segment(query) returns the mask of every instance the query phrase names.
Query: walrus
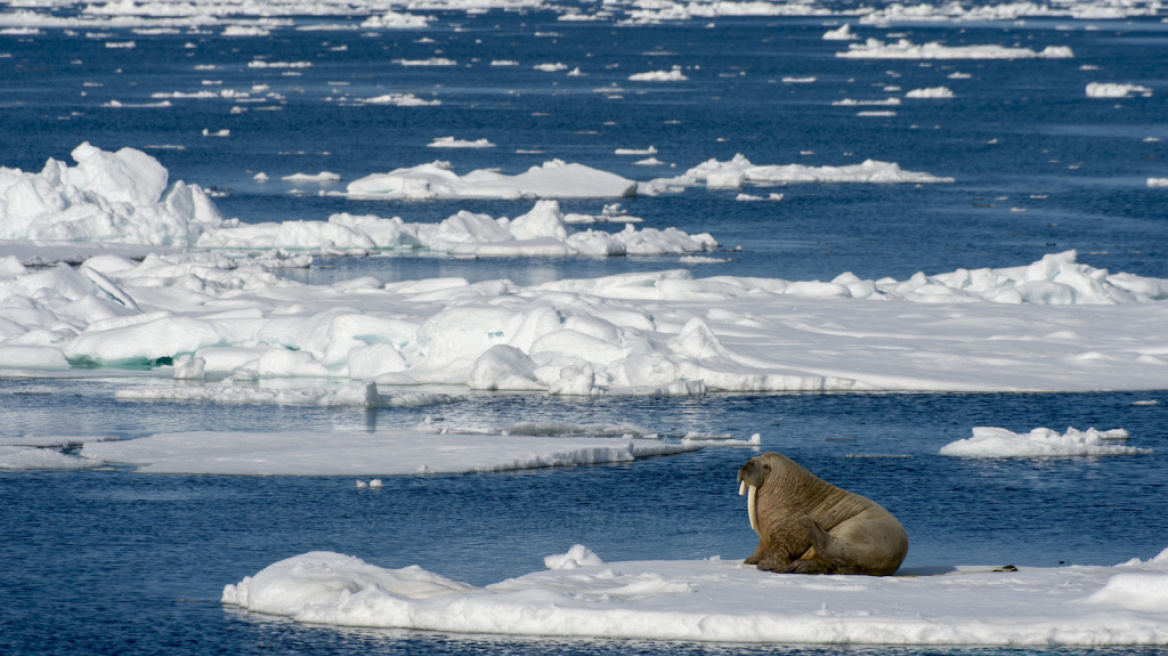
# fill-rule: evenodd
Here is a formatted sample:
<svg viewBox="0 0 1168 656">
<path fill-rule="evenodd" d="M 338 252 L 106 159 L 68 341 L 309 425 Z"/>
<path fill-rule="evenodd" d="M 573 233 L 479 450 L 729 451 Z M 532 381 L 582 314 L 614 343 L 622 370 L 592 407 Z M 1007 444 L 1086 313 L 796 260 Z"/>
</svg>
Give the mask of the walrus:
<svg viewBox="0 0 1168 656">
<path fill-rule="evenodd" d="M 869 499 L 829 484 L 781 454 L 770 452 L 752 458 L 739 469 L 740 495 L 749 492 L 748 507 L 751 525 L 760 538 L 758 548 L 744 563 L 755 565 L 761 570 L 783 573 L 828 574 L 891 575 L 899 568 L 908 551 L 908 536 L 900 522 L 886 509 Z"/>
</svg>

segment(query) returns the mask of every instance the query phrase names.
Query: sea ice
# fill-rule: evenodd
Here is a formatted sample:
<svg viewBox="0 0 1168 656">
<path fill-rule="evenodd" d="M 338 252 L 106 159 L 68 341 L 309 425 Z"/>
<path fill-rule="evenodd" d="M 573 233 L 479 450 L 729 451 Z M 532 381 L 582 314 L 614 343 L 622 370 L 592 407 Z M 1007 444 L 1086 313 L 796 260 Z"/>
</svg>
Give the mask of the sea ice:
<svg viewBox="0 0 1168 656">
<path fill-rule="evenodd" d="M 814 182 L 849 183 L 952 183 L 954 178 L 938 177 L 930 174 L 903 170 L 895 163 L 867 160 L 860 164 L 816 167 L 797 164 L 781 165 L 755 165 L 740 153 L 729 161 L 722 162 L 712 159 L 688 170 L 679 177 L 655 180 L 641 185 L 641 190 L 648 194 L 673 187 L 699 185 L 703 180 L 708 188 L 740 188 L 749 183 L 759 185 Z"/>
<path fill-rule="evenodd" d="M 752 643 L 951 645 L 1019 647 L 1168 645 L 1168 594 L 1168 550 L 1148 562 L 1136 560 L 1112 567 L 1080 566 L 1005 569 L 965 566 L 886 577 L 774 575 L 732 560 L 607 562 L 580 544 L 545 559 L 547 569 L 479 588 L 459 583 L 415 566 L 389 570 L 337 553 L 313 552 L 282 560 L 223 589 L 223 604 L 312 624 L 410 629 L 460 633 Z"/>
<path fill-rule="evenodd" d="M 1102 98 L 1106 99 L 1123 98 L 1128 98 L 1134 95 L 1139 95 L 1145 97 L 1149 97 L 1153 94 L 1152 89 L 1145 86 L 1133 84 L 1103 83 L 1093 82 L 1086 85 L 1086 95 L 1090 98 Z"/>
<path fill-rule="evenodd" d="M 915 89 L 908 91 L 905 95 L 906 98 L 922 99 L 929 98 L 955 98 L 953 91 L 943 86 L 938 87 L 932 87 Z"/>
<path fill-rule="evenodd" d="M 497 472 L 527 469 L 633 462 L 638 459 L 689 452 L 718 444 L 708 442 L 629 437 L 562 436 L 462 433 L 415 429 L 394 429 L 370 433 L 322 432 L 223 432 L 201 431 L 159 434 L 130 440 L 87 442 L 81 451 L 82 466 L 85 460 L 130 464 L 143 473 L 230 475 L 330 476 L 386 476 Z M 755 446 L 749 443 L 732 442 L 723 446 Z M 4 449 L 17 447 L 0 447 L 0 459 Z"/>
<path fill-rule="evenodd" d="M 633 81 L 662 82 L 679 81 L 685 81 L 689 79 L 682 71 L 680 66 L 674 65 L 670 71 L 653 71 L 629 75 L 628 80 Z"/>
<path fill-rule="evenodd" d="M 494 148 L 495 144 L 484 138 L 473 140 L 467 140 L 457 139 L 452 136 L 435 138 L 428 146 L 432 148 Z"/>
<path fill-rule="evenodd" d="M 904 38 L 895 43 L 885 43 L 873 37 L 862 44 L 850 44 L 848 50 L 836 53 L 836 57 L 888 59 L 939 59 L 943 60 L 964 59 L 1026 59 L 1037 58 L 1052 59 L 1071 58 L 1075 55 L 1069 47 L 1061 46 L 1048 46 L 1039 52 L 1027 48 L 1005 47 L 996 45 L 946 46 L 938 42 L 932 42 L 917 46 Z"/>
<path fill-rule="evenodd" d="M 975 427 L 971 438 L 956 441 L 941 448 L 941 455 L 987 458 L 1025 458 L 1151 454 L 1151 449 L 1126 446 L 1125 442 L 1130 437 L 1127 431 L 1120 429 L 1101 431 L 1091 428 L 1085 431 L 1070 428 L 1063 434 L 1047 428 L 1037 428 L 1025 434 L 1014 433 L 1004 428 L 988 427 Z"/>
<path fill-rule="evenodd" d="M 72 151 L 76 167 L 50 158 L 40 173 L 27 173 L 17 169 L 0 167 L 0 239 L 19 240 L 50 240 L 70 242 L 98 242 L 105 241 L 166 246 L 189 246 L 206 230 L 227 224 L 202 188 L 179 181 L 168 185 L 168 172 L 156 159 L 136 149 L 123 148 L 115 152 L 104 151 L 85 142 Z"/>
<path fill-rule="evenodd" d="M 67 265 L 29 271 L 13 258 L 1 259 L 0 366 L 18 368 L 169 366 L 187 356 L 204 359 L 204 372 L 243 380 L 302 379 L 373 380 L 382 385 L 442 384 L 488 389 L 546 390 L 554 394 L 700 394 L 709 391 L 783 392 L 800 390 L 1075 391 L 1106 389 L 1161 389 L 1168 345 L 1162 328 L 1168 321 L 1168 280 L 1110 273 L 1077 262 L 1074 252 L 1050 255 L 1028 266 L 865 281 L 848 273 L 826 282 L 720 276 L 696 280 L 688 270 L 643 272 L 589 279 L 568 279 L 522 288 L 502 279 L 471 284 L 458 278 L 383 284 L 369 277 L 314 287 L 275 277 L 267 267 L 287 262 L 276 251 L 254 261 L 210 253 L 150 254 L 140 264 L 112 254 L 93 257 L 76 269 Z M 556 240 L 546 235 L 566 230 L 555 202 L 544 201 L 526 215 L 504 222 L 464 212 L 429 238 L 450 240 L 452 252 L 489 254 L 524 243 L 621 247 L 627 252 L 707 249 L 680 231 L 626 228 L 619 233 L 578 232 Z M 401 235 L 401 221 L 340 215 L 333 228 L 362 225 L 362 239 L 387 243 Z M 232 389 L 211 386 L 164 392 L 209 401 L 272 402 Z M 495 234 L 513 241 L 482 241 Z"/>
<path fill-rule="evenodd" d="M 476 170 L 461 176 L 453 172 L 448 162 L 438 162 L 407 168 L 400 168 L 384 174 L 374 174 L 351 182 L 348 186 L 348 193 L 351 197 L 422 200 L 441 198 L 616 198 L 636 195 L 637 183 L 620 176 L 578 164 L 553 160 L 513 176 L 490 170 Z"/>
</svg>

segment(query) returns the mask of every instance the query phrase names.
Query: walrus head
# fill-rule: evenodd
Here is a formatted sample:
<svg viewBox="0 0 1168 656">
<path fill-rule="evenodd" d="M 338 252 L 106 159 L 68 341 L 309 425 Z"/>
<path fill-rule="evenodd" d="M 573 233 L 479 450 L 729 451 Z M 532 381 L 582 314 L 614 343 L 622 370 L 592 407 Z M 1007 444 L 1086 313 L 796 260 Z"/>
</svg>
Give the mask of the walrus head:
<svg viewBox="0 0 1168 656">
<path fill-rule="evenodd" d="M 739 495 L 748 495 L 748 510 L 751 527 L 757 532 L 759 531 L 757 515 L 757 491 L 763 484 L 766 478 L 771 473 L 771 464 L 764 459 L 753 458 L 738 470 L 737 480 L 740 484 L 739 489 Z"/>
</svg>

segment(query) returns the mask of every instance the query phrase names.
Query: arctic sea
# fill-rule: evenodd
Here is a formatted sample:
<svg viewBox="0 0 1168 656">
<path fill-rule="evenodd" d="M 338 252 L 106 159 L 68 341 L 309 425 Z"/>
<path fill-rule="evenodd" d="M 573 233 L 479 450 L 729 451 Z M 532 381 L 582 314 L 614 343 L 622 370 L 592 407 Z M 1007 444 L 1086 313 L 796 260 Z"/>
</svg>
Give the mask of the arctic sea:
<svg viewBox="0 0 1168 656">
<path fill-rule="evenodd" d="M 81 21 L 75 9 L 55 9 L 64 26 L 0 34 L 0 166 L 35 171 L 87 141 L 103 149 L 137 148 L 160 160 L 171 176 L 212 190 L 221 213 L 245 222 L 322 220 L 339 211 L 435 223 L 461 210 L 513 217 L 530 210 L 530 200 L 357 200 L 334 193 L 361 176 L 443 159 L 461 174 L 488 167 L 513 175 L 557 157 L 646 182 L 741 153 L 757 164 L 848 165 L 874 159 L 954 181 L 936 184 L 807 183 L 726 189 L 700 187 L 632 198 L 560 201 L 564 211 L 598 215 L 613 201 L 648 227 L 712 234 L 722 246 L 707 261 L 683 262 L 678 256 L 461 258 L 432 254 L 316 257 L 312 266 L 279 274 L 315 286 L 369 276 L 383 283 L 453 277 L 529 284 L 686 267 L 695 275 L 828 280 L 849 271 L 864 279 L 1024 265 L 1069 249 L 1095 268 L 1168 279 L 1168 189 L 1147 182 L 1168 176 L 1168 28 L 1158 15 L 1102 20 L 1060 18 L 859 24 L 853 16 L 696 18 L 645 24 L 557 20 L 558 13 L 539 7 L 466 11 L 429 10 L 430 26 L 416 29 L 350 29 L 362 18 L 298 16 L 255 36 L 232 36 L 189 20 L 159 31 Z M 900 518 L 912 540 L 906 567 L 1111 565 L 1156 557 L 1168 544 L 1168 380 L 1152 391 L 1067 393 L 823 393 L 568 397 L 455 389 L 449 402 L 425 407 L 337 408 L 117 399 L 117 391 L 174 383 L 147 371 L 81 369 L 68 373 L 0 374 L 0 437 L 133 438 L 198 430 L 368 432 L 430 424 L 497 433 L 522 422 L 638 425 L 669 439 L 700 435 L 761 436 L 758 447 L 717 448 L 627 463 L 496 473 L 386 477 L 382 489 L 357 488 L 354 477 L 144 475 L 118 463 L 93 471 L 0 471 L 0 653 L 7 654 L 859 654 L 1164 654 L 1164 647 L 1022 648 L 757 645 L 604 639 L 555 639 L 323 627 L 223 606 L 222 589 L 286 557 L 332 550 L 392 569 L 412 565 L 479 587 L 541 569 L 545 558 L 582 543 L 606 561 L 745 558 L 757 543 L 734 480 L 737 468 L 759 451 L 781 451 L 828 481 L 878 500 Z M 1143 455 L 1005 459 L 953 458 L 937 452 L 982 425 L 1015 431 L 1124 428 Z M 836 57 L 849 43 L 821 38 L 845 22 L 862 38 L 1027 48 L 1070 47 L 1071 59 L 855 59 Z M 1091 82 L 1137 83 L 1150 91 L 1117 98 L 1087 97 Z M 406 92 L 437 106 L 387 106 L 358 100 Z M 438 149 L 428 145 L 445 137 L 489 141 L 494 147 Z M 637 82 L 629 75 L 677 67 L 685 80 Z M 221 88 L 248 91 L 251 99 L 177 97 Z M 282 176 L 335 172 L 342 182 L 292 182 Z M 905 92 L 942 86 L 954 97 L 906 99 Z M 783 193 L 780 201 L 739 201 L 742 194 Z M 248 66 L 255 62 L 312 62 L 303 68 Z"/>
</svg>

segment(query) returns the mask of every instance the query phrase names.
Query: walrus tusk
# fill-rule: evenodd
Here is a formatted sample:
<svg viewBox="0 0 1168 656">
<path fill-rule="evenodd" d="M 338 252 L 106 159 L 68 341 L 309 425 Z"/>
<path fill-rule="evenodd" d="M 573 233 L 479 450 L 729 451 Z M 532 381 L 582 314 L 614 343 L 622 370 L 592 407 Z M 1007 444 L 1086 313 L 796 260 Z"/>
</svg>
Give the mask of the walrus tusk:
<svg viewBox="0 0 1168 656">
<path fill-rule="evenodd" d="M 757 534 L 759 530 L 756 512 L 756 494 L 757 488 L 754 486 L 749 486 L 748 501 L 748 510 L 751 527 Z"/>
<path fill-rule="evenodd" d="M 746 494 L 746 485 L 745 481 L 741 481 L 740 484 L 739 493 L 738 491 L 739 496 L 742 496 Z"/>
</svg>

